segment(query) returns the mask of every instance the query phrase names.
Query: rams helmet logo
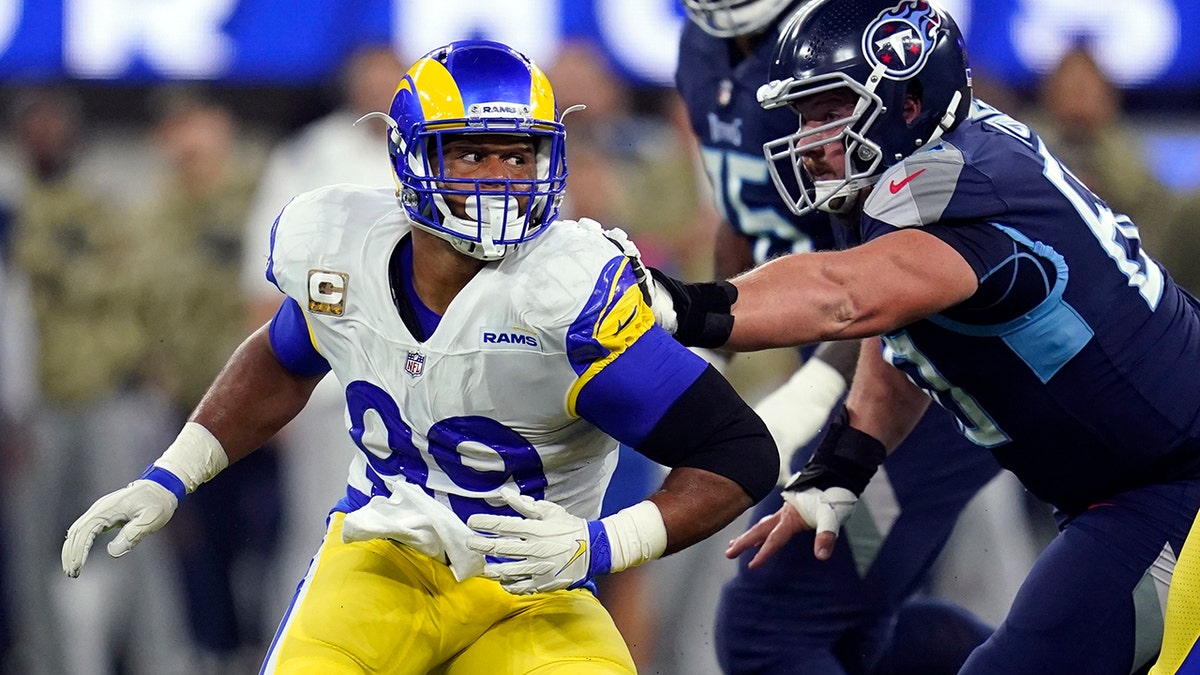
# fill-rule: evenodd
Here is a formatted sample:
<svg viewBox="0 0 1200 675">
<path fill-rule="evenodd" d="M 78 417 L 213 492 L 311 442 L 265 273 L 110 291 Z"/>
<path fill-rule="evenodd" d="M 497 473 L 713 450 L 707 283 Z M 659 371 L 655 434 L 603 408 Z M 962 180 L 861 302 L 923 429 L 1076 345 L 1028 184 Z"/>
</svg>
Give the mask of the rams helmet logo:
<svg viewBox="0 0 1200 675">
<path fill-rule="evenodd" d="M 511 117 L 530 118 L 532 114 L 531 106 L 526 104 L 499 102 L 471 103 L 467 111 L 468 117 Z"/>
</svg>

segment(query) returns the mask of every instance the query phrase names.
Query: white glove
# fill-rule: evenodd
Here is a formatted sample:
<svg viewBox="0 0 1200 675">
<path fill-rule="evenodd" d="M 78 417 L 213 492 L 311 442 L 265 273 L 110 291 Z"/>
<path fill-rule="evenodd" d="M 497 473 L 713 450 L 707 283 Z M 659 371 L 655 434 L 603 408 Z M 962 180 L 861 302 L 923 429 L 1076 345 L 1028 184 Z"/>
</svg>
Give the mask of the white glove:
<svg viewBox="0 0 1200 675">
<path fill-rule="evenodd" d="M 720 351 L 714 349 L 698 347 L 688 347 L 688 350 L 705 360 L 710 365 L 720 374 L 725 375 L 731 360 L 731 353 Z"/>
<path fill-rule="evenodd" d="M 78 577 L 96 537 L 99 533 L 123 526 L 119 533 L 107 546 L 108 553 L 115 558 L 125 555 L 147 535 L 159 530 L 170 520 L 178 505 L 177 497 L 164 486 L 151 480 L 138 479 L 123 488 L 101 497 L 81 516 L 68 529 L 61 555 L 63 570 L 70 577 Z"/>
<path fill-rule="evenodd" d="M 823 532 L 832 532 L 835 536 L 853 511 L 859 499 L 849 489 L 838 487 L 831 487 L 825 489 L 809 488 L 799 492 L 785 489 L 782 494 L 784 500 L 796 510 L 809 526 L 819 534 Z"/>
<path fill-rule="evenodd" d="M 375 496 L 365 506 L 347 515 L 343 523 L 342 538 L 346 543 L 374 539 L 390 539 L 400 542 L 429 557 L 439 560 L 446 559 L 457 580 L 461 581 L 484 572 L 484 556 L 467 548 L 467 540 L 474 534 L 452 511 L 432 499 L 418 487 L 409 483 L 400 483 L 394 486 L 392 497 Z"/>
<path fill-rule="evenodd" d="M 476 514 L 468 518 L 467 525 L 477 533 L 467 541 L 470 548 L 489 557 L 483 576 L 497 581 L 512 594 L 528 594 L 581 587 L 598 575 L 620 571 L 661 555 L 666 548 L 666 532 L 661 515 L 653 503 L 644 501 L 603 519 L 590 521 L 572 515 L 555 503 L 534 499 L 506 489 L 500 494 L 505 502 L 524 517 Z"/>
<path fill-rule="evenodd" d="M 182 498 L 228 466 L 228 459 L 219 441 L 203 426 L 194 422 L 188 422 L 171 445 L 138 479 L 128 485 L 97 500 L 68 530 L 61 556 L 64 572 L 71 577 L 78 577 L 96 536 L 101 532 L 123 525 L 121 532 L 108 544 L 110 556 L 119 557 L 127 553 L 145 536 L 161 529 L 171 518 Z"/>
<path fill-rule="evenodd" d="M 581 228 L 590 231 L 596 231 L 601 233 L 616 245 L 629 260 L 636 280 L 643 293 L 644 299 L 651 308 L 656 323 L 670 334 L 674 334 L 678 326 L 678 322 L 671 295 L 659 282 L 655 281 L 641 260 L 640 251 L 635 244 L 621 228 L 604 229 L 597 221 L 582 217 L 578 222 Z"/>
<path fill-rule="evenodd" d="M 811 442 L 826 423 L 831 412 L 847 389 L 847 384 L 843 376 L 832 366 L 819 359 L 811 358 L 796 371 L 788 381 L 762 399 L 754 408 L 755 413 L 763 420 L 777 445 L 781 460 L 779 482 L 781 486 L 792 473 L 790 466 L 793 457 L 797 450 Z"/>
<path fill-rule="evenodd" d="M 659 282 L 651 277 L 650 282 L 646 285 L 649 292 L 647 301 L 650 305 L 656 323 L 669 334 L 674 335 L 678 327 L 678 319 L 671 295 Z"/>
<path fill-rule="evenodd" d="M 468 539 L 468 547 L 480 553 L 502 559 L 485 565 L 484 576 L 497 581 L 512 594 L 528 594 L 582 586 L 598 573 L 607 572 L 608 547 L 592 547 L 595 542 L 589 530 L 589 521 L 569 514 L 563 507 L 548 501 L 540 501 L 506 490 L 502 494 L 506 503 L 526 518 L 485 514 L 471 515 L 466 524 L 477 533 Z"/>
</svg>

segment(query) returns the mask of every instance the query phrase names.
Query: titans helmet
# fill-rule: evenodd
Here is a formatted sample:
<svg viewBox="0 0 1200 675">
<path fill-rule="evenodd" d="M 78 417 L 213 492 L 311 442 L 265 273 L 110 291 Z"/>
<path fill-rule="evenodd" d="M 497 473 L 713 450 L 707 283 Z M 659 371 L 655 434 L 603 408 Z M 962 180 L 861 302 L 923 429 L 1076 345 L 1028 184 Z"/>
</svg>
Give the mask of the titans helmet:
<svg viewBox="0 0 1200 675">
<path fill-rule="evenodd" d="M 683 0 L 683 4 L 689 18 L 707 33 L 715 37 L 724 38 L 755 34 L 766 30 L 790 6 L 799 0 Z"/>
<path fill-rule="evenodd" d="M 759 104 L 768 109 L 796 104 L 802 98 L 844 88 L 858 97 L 852 115 L 817 126 L 801 124 L 798 132 L 763 145 L 775 185 L 794 213 L 801 214 L 817 209 L 835 212 L 848 210 L 860 188 L 871 186 L 883 171 L 916 151 L 929 146 L 968 117 L 972 99 L 971 78 L 963 36 L 950 15 L 926 0 L 822 0 L 805 4 L 784 22 L 769 68 L 769 82 L 758 90 Z M 845 178 L 805 182 L 801 158 L 806 151 L 832 141 L 845 143 Z M 905 120 L 906 96 L 913 96 L 921 107 L 913 120 Z"/>
<path fill-rule="evenodd" d="M 498 260 L 508 253 L 513 245 L 532 240 L 556 219 L 566 182 L 565 137 L 551 86 L 544 72 L 524 55 L 498 42 L 465 39 L 437 48 L 416 61 L 399 84 L 390 106 L 389 150 L 397 182 L 399 202 L 416 225 L 450 242 L 458 251 L 481 260 Z M 440 160 L 447 137 L 462 134 L 511 134 L 531 139 L 535 145 L 535 179 L 467 179 L 454 177 L 448 184 Z M 465 195 L 467 207 L 466 219 L 453 214 L 445 199 L 448 194 Z M 528 198 L 528 207 L 521 214 L 517 199 Z"/>
</svg>

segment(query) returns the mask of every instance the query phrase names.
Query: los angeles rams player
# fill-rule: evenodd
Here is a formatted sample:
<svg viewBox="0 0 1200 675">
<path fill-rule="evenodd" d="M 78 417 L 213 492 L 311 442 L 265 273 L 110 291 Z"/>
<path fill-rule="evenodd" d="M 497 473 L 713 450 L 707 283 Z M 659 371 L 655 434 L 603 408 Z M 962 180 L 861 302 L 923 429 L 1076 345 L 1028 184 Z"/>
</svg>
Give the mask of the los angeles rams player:
<svg viewBox="0 0 1200 675">
<path fill-rule="evenodd" d="M 264 672 L 381 673 L 633 673 L 633 662 L 612 621 L 589 589 L 591 579 L 685 547 L 720 529 L 768 492 L 777 472 L 776 452 L 765 427 L 717 373 L 658 328 L 638 286 L 633 246 L 590 222 L 555 221 L 566 178 L 564 134 L 550 84 L 536 64 L 501 43 L 465 40 L 436 49 L 417 61 L 399 85 L 387 119 L 399 191 L 338 185 L 299 195 L 283 209 L 274 227 L 267 276 L 289 296 L 275 317 L 237 350 L 173 445 L 137 481 L 101 499 L 71 527 L 62 553 L 65 572 L 77 576 L 95 536 L 104 528 L 124 526 L 108 548 L 117 557 L 166 522 L 183 496 L 264 441 L 302 408 L 315 384 L 331 369 L 345 389 L 349 434 L 361 450 L 351 464 L 346 496 L 334 507 L 324 541 L 271 645 Z M 657 494 L 609 517 L 596 519 L 617 455 L 618 439 L 673 469 Z"/>
<path fill-rule="evenodd" d="M 1149 671 L 1149 675 L 1197 675 L 1200 671 L 1200 566 L 1200 517 L 1193 524 L 1173 571 L 1167 603 L 1161 652 L 1157 661 Z"/>
<path fill-rule="evenodd" d="M 909 661 L 904 666 L 927 674 L 956 672 L 972 649 L 985 639 L 991 630 L 956 607 L 924 598 L 907 603 L 900 619 L 918 618 L 929 643 L 889 641 L 901 604 L 919 589 L 966 503 L 1000 470 L 994 459 L 971 448 L 945 412 L 936 408 L 886 463 L 862 497 L 870 506 L 857 510 L 830 561 L 817 561 L 811 554 L 813 536 L 799 537 L 763 566 L 748 569 L 749 555 L 740 559 L 738 573 L 724 586 L 715 626 L 718 659 L 725 673 L 857 672 L 877 664 Z M 791 213 L 772 184 L 762 144 L 796 130 L 796 115 L 787 109 L 763 110 L 756 99 L 757 88 L 766 83 L 770 56 L 781 20 L 804 2 L 789 0 L 683 0 L 690 20 L 682 36 L 676 77 L 703 154 L 718 207 L 725 217 L 716 245 L 716 273 L 724 279 L 785 253 L 842 248 L 851 243 L 847 228 L 835 228 L 827 212 Z M 823 344 L 785 384 L 755 407 L 772 433 L 783 456 L 785 477 L 804 463 L 813 451 L 813 441 L 844 393 L 859 351 L 856 341 Z M 783 502 L 776 491 L 756 507 L 751 522 L 775 512 Z"/>
<path fill-rule="evenodd" d="M 1001 626 L 966 661 L 962 673 L 1076 673 L 1126 675 L 1147 665 L 1159 649 L 1165 595 L 1174 561 L 1200 504 L 1200 394 L 1192 376 L 1200 367 L 1200 308 L 1141 247 L 1136 226 L 1089 191 L 1024 124 L 974 99 L 962 36 L 950 15 L 924 0 L 831 0 L 807 4 L 783 26 L 759 100 L 768 109 L 787 107 L 799 114 L 799 127 L 765 147 L 776 188 L 798 214 L 818 208 L 851 213 L 865 243 L 845 251 L 783 256 L 733 280 L 698 288 L 669 283 L 676 293 L 699 299 L 676 318 L 684 338 L 740 350 L 881 335 L 879 349 L 863 351 L 848 399 L 848 417 L 834 426 L 805 468 L 784 489 L 785 506 L 731 543 L 730 556 L 761 545 L 754 567 L 801 529 L 816 529 L 815 551 L 823 556 L 885 454 L 897 446 L 932 399 L 955 414 L 964 435 L 1014 472 L 1034 495 L 1056 506 L 1061 532 L 1037 560 Z M 805 173 L 814 184 L 802 190 L 794 179 Z"/>
</svg>

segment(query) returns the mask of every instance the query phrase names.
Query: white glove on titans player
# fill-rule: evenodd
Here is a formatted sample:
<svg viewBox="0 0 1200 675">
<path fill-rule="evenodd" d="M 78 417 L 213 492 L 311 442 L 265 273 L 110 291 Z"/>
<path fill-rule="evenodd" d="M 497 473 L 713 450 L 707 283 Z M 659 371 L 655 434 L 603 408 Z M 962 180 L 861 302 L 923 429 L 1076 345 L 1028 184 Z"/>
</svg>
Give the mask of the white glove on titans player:
<svg viewBox="0 0 1200 675">
<path fill-rule="evenodd" d="M 596 221 L 585 218 L 578 220 L 580 228 L 600 232 L 616 245 L 629 260 L 645 300 L 652 310 L 657 324 L 683 344 L 690 347 L 716 348 L 722 346 L 728 339 L 732 330 L 733 318 L 729 311 L 737 296 L 737 287 L 725 281 L 689 283 L 673 279 L 660 271 L 645 266 L 640 257 L 640 252 L 624 231 L 617 228 L 606 230 Z"/>
<path fill-rule="evenodd" d="M 803 470 L 792 476 L 783 489 L 782 496 L 818 534 L 817 546 L 824 540 L 818 535 L 830 531 L 836 536 L 842 525 L 851 515 L 863 490 L 887 455 L 885 447 L 875 438 L 849 426 L 847 410 L 843 406 L 832 420 L 829 430 Z"/>
<path fill-rule="evenodd" d="M 477 533 L 468 540 L 468 547 L 488 556 L 483 576 L 498 581 L 511 594 L 524 594 L 578 588 L 598 575 L 622 570 L 660 556 L 666 548 L 666 530 L 657 507 L 649 501 L 641 502 L 603 519 L 589 521 L 572 515 L 559 505 L 506 490 L 500 494 L 505 502 L 523 517 L 482 514 L 471 515 L 466 524 Z"/>
<path fill-rule="evenodd" d="M 146 536 L 161 529 L 172 517 L 181 499 L 202 483 L 212 478 L 228 465 L 228 460 L 218 440 L 202 425 L 188 422 L 169 448 L 136 480 L 124 487 L 100 498 L 79 518 L 68 529 L 61 555 L 63 570 L 70 578 L 78 576 L 97 534 L 122 526 L 120 532 L 107 546 L 109 554 L 114 557 L 123 556 Z"/>
<path fill-rule="evenodd" d="M 853 492 L 845 488 L 831 487 L 826 489 L 808 488 L 798 492 L 786 489 L 782 494 L 783 499 L 795 509 L 809 526 L 819 534 L 823 532 L 832 532 L 836 535 L 841 527 L 854 511 L 858 498 Z"/>
</svg>

